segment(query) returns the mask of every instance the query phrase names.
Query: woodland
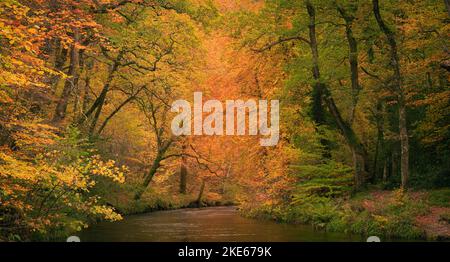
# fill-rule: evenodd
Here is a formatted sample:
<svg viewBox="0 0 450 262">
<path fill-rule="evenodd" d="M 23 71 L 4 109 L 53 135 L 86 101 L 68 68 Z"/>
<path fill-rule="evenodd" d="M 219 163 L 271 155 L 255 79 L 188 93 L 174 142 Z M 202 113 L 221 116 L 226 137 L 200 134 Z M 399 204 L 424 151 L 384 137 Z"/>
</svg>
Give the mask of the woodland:
<svg viewBox="0 0 450 262">
<path fill-rule="evenodd" d="M 449 240 L 450 236 L 450 41 L 450 0 L 444 0 L 151 0 L 0 0 L 0 241 L 54 241 L 104 221 L 118 221 L 131 214 L 190 207 L 236 205 L 243 216 L 280 222 L 308 224 L 319 230 L 405 239 Z M 280 100 L 280 138 L 277 146 L 265 147 L 260 145 L 261 136 L 175 136 L 171 130 L 171 104 L 178 99 L 193 100 L 193 92 L 202 92 L 204 99 Z"/>
</svg>

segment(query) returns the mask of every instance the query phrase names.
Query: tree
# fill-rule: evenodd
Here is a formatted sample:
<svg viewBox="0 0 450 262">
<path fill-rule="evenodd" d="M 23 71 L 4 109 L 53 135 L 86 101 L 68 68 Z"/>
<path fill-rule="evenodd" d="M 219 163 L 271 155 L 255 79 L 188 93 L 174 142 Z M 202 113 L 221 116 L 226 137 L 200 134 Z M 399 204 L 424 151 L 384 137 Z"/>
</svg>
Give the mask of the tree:
<svg viewBox="0 0 450 262">
<path fill-rule="evenodd" d="M 305 43 L 309 46 L 311 53 L 313 83 L 312 96 L 312 113 L 314 122 L 319 125 L 325 124 L 324 106 L 326 107 L 338 129 L 344 137 L 353 154 L 353 162 L 355 173 L 355 187 L 358 191 L 364 185 L 368 170 L 368 158 L 366 150 L 351 126 L 342 116 L 340 111 L 336 104 L 327 84 L 321 75 L 319 55 L 319 47 L 316 30 L 317 23 L 316 18 L 316 9 L 314 5 L 311 1 L 305 1 L 305 8 L 309 17 L 308 26 L 308 32 L 309 38 L 307 39 L 301 36 L 287 37 L 280 37 L 277 41 L 267 44 L 263 48 L 253 49 L 258 52 L 265 51 L 275 46 L 286 42 L 295 41 L 300 41 Z M 346 33 L 350 48 L 349 57 L 351 72 L 353 96 L 353 107 L 356 107 L 356 103 L 360 87 L 358 77 L 357 47 L 351 31 L 350 25 L 351 19 L 342 7 L 337 6 L 339 12 L 346 17 Z M 353 112 L 350 120 L 353 120 Z"/>
<path fill-rule="evenodd" d="M 409 142 L 406 111 L 406 104 L 404 91 L 402 85 L 402 77 L 400 69 L 400 62 L 397 49 L 397 43 L 394 32 L 386 25 L 380 13 L 379 2 L 378 0 L 373 0 L 373 9 L 376 20 L 380 28 L 386 37 L 390 47 L 391 65 L 394 73 L 393 74 L 392 85 L 396 93 L 398 106 L 399 132 L 401 144 L 401 176 L 402 180 L 401 184 L 402 188 L 406 188 L 408 183 L 409 173 Z"/>
</svg>

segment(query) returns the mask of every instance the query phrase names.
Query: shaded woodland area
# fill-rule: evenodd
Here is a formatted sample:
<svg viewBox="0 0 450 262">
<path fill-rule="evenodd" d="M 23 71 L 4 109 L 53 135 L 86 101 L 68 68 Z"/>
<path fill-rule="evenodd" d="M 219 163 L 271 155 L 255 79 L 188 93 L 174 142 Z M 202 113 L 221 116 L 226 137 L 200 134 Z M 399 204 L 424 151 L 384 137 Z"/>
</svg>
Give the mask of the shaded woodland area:
<svg viewBox="0 0 450 262">
<path fill-rule="evenodd" d="M 449 54 L 450 4 L 448 0 L 395 1 L 391 0 L 242 0 L 0 0 L 0 241 L 55 240 L 81 230 L 102 220 L 118 221 L 125 215 L 167 209 L 213 205 L 237 205 L 244 216 L 290 223 L 313 224 L 317 229 L 412 239 L 450 239 L 450 121 Z M 280 100 L 281 139 L 276 147 L 260 147 L 259 136 L 174 136 L 171 131 L 171 103 L 178 99 L 192 100 L 195 91 L 202 91 L 205 99 Z"/>
</svg>

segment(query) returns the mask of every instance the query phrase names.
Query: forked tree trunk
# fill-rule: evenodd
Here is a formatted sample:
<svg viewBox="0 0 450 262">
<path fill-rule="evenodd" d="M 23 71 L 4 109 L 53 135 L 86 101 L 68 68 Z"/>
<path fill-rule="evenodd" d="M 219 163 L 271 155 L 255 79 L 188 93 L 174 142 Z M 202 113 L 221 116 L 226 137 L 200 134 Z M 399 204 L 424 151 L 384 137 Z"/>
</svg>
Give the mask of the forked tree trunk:
<svg viewBox="0 0 450 262">
<path fill-rule="evenodd" d="M 366 181 L 366 177 L 368 173 L 368 158 L 367 153 L 363 145 L 352 128 L 342 117 L 331 95 L 327 88 L 327 92 L 324 97 L 325 102 L 339 129 L 341 133 L 344 137 L 348 146 L 349 146 L 353 156 L 352 159 L 353 160 L 354 174 L 355 189 L 360 190 L 364 186 Z"/>
<path fill-rule="evenodd" d="M 118 113 L 127 105 L 136 99 L 140 93 L 147 86 L 145 85 L 144 85 L 135 93 L 131 95 L 126 99 L 107 116 L 101 125 L 97 133 L 100 135 L 103 131 L 111 119 Z"/>
<path fill-rule="evenodd" d="M 335 121 L 341 133 L 344 137 L 348 146 L 349 146 L 353 156 L 353 158 L 355 189 L 358 190 L 364 186 L 368 166 L 367 163 L 368 159 L 366 151 L 364 147 L 355 133 L 350 124 L 349 124 L 342 118 L 341 114 L 336 105 L 326 84 L 322 82 L 320 74 L 319 57 L 318 46 L 316 32 L 316 20 L 315 9 L 310 0 L 306 1 L 306 6 L 309 17 L 309 43 L 312 51 L 313 69 L 313 75 L 315 82 L 314 88 L 320 93 L 319 100 L 312 103 L 322 106 L 322 101 L 324 101 L 331 115 Z"/>
<path fill-rule="evenodd" d="M 120 51 L 118 55 L 114 61 L 112 66 L 108 74 L 108 76 L 100 94 L 88 110 L 84 112 L 83 117 L 80 118 L 77 123 L 79 125 L 83 124 L 94 112 L 96 113 L 95 117 L 91 125 L 90 132 L 94 130 L 96 125 L 103 106 L 105 102 L 108 93 L 115 74 L 119 68 L 124 52 Z"/>
</svg>

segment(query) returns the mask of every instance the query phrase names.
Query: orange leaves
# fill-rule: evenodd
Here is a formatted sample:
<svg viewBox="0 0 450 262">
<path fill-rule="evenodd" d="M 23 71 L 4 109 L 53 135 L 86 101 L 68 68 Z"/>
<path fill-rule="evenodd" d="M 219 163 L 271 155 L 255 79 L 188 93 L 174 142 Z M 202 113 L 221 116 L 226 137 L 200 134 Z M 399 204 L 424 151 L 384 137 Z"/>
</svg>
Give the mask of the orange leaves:
<svg viewBox="0 0 450 262">
<path fill-rule="evenodd" d="M 45 42 L 44 34 L 38 25 L 40 21 L 27 16 L 28 8 L 20 5 L 10 5 L 1 2 L 0 7 L 0 15 L 7 18 L 0 18 L 0 38 L 2 42 L 0 45 L 0 81 L 7 86 L 17 86 L 21 88 L 26 88 L 31 86 L 44 87 L 43 78 L 44 72 L 49 71 L 46 67 L 44 61 L 39 57 L 42 44 Z"/>
<path fill-rule="evenodd" d="M 14 102 L 14 101 L 10 96 L 5 90 L 0 90 L 0 104 L 10 104 Z"/>
</svg>

